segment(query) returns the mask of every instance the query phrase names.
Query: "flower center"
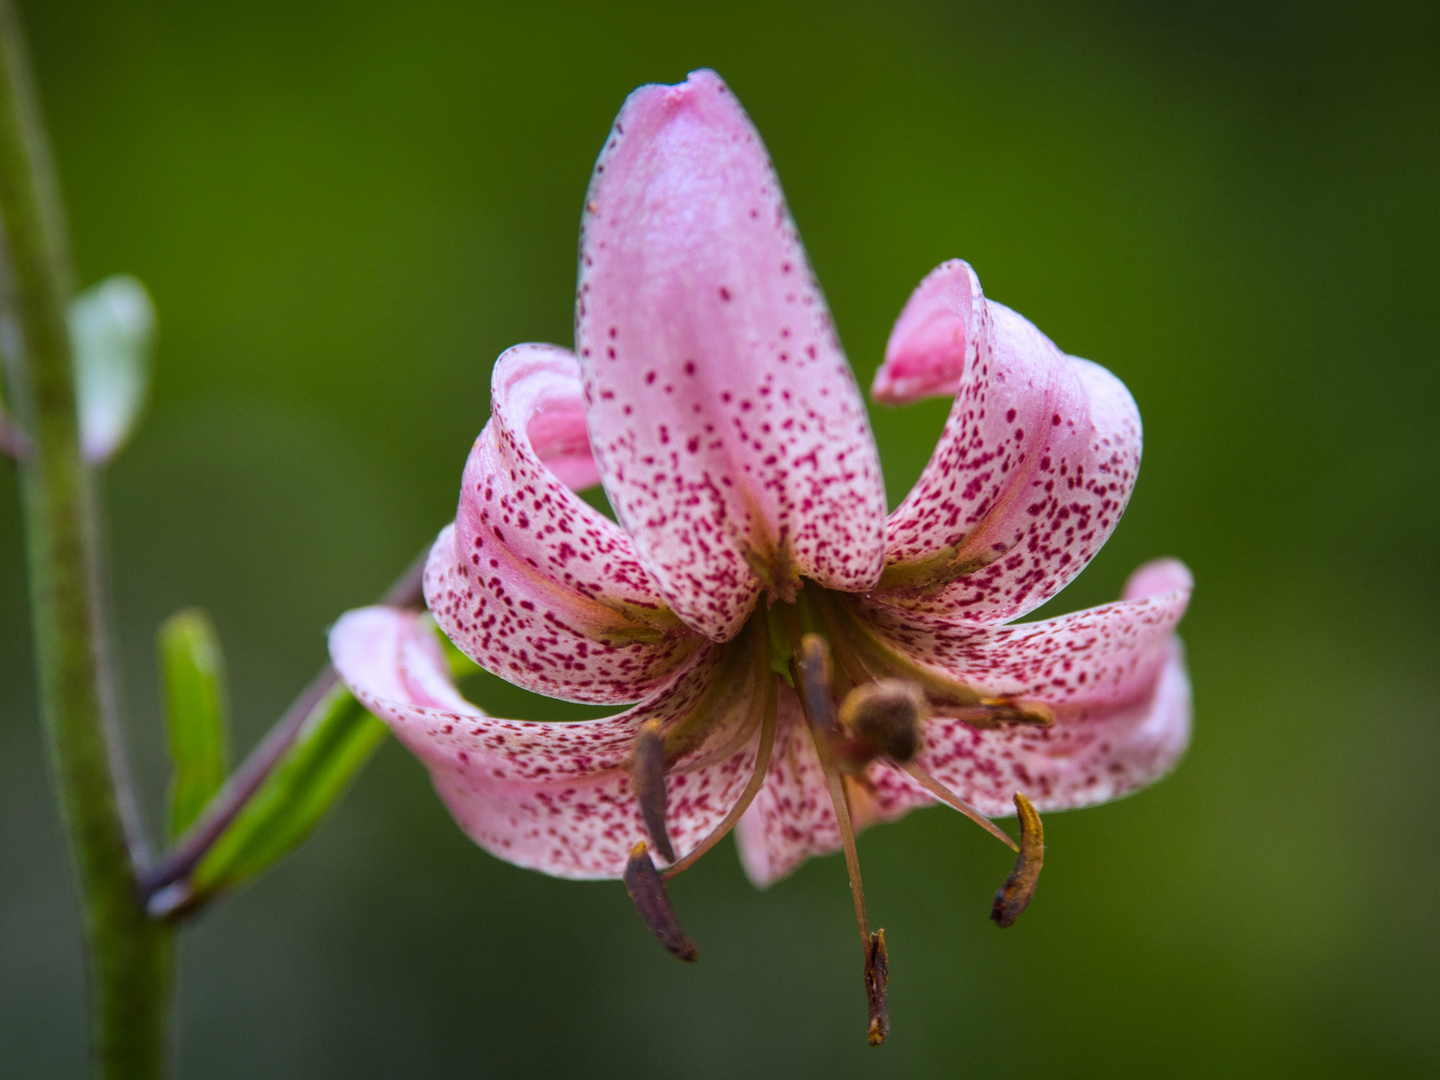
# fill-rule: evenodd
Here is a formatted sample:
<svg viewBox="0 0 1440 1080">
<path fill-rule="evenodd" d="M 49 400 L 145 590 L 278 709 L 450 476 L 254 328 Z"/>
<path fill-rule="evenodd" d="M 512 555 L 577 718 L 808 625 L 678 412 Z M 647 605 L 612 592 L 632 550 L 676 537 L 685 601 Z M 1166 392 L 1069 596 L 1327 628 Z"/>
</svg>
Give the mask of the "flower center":
<svg viewBox="0 0 1440 1080">
<path fill-rule="evenodd" d="M 662 883 L 689 867 L 734 827 L 765 783 L 776 735 L 778 679 L 783 678 L 797 693 L 835 815 L 845 859 L 864 959 L 864 979 L 869 1007 L 868 1042 L 878 1046 L 888 1037 L 888 957 L 883 929 L 870 930 L 859 866 L 853 806 L 874 791 L 867 772 L 877 762 L 901 770 L 941 801 L 958 810 L 1019 853 L 1015 868 L 996 896 L 991 917 L 1003 928 L 1012 924 L 1032 898 L 1043 860 L 1043 832 L 1038 814 L 1021 793 L 1014 796 L 1023 834 L 1019 844 L 921 766 L 925 721 L 932 715 L 949 716 L 983 730 L 1013 723 L 1043 725 L 1053 722 L 1051 711 L 1039 702 L 989 696 L 947 675 L 919 665 L 889 645 L 858 617 L 853 599 L 808 584 L 792 602 L 776 601 L 750 619 L 744 631 L 728 647 L 718 681 L 738 676 L 748 664 L 764 669 L 765 692 L 756 696 L 741 732 L 722 752 L 729 755 L 759 732 L 759 744 L 751 780 L 723 820 L 691 851 L 678 860 L 666 826 L 666 773 L 684 751 L 703 742 L 720 718 L 701 707 L 663 733 L 658 722 L 648 722 L 638 731 L 631 761 L 632 781 L 647 839 L 636 844 L 623 877 L 639 912 L 668 951 L 689 962 L 699 954 L 681 928 Z M 663 873 L 656 869 L 651 849 L 670 864 Z"/>
</svg>

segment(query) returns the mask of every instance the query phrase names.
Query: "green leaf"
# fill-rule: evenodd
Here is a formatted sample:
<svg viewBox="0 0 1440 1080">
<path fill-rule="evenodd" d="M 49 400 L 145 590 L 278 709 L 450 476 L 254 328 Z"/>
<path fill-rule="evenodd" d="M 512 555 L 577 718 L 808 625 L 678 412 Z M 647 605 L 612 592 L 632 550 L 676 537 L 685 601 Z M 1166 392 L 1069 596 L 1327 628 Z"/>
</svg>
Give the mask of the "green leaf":
<svg viewBox="0 0 1440 1080">
<path fill-rule="evenodd" d="M 70 306 L 68 317 L 73 349 L 82 447 L 85 458 L 93 464 L 104 464 L 120 449 L 131 432 L 143 406 L 150 384 L 151 353 L 155 335 L 155 311 L 149 295 L 137 278 L 121 275 L 105 279 L 76 296 Z"/>
<path fill-rule="evenodd" d="M 366 711 L 341 684 L 336 686 L 316 705 L 297 736 L 296 741 L 199 864 L 191 880 L 190 896 L 198 898 L 236 887 L 260 873 L 302 841 L 342 795 L 353 778 L 388 733 L 384 724 Z"/>
<path fill-rule="evenodd" d="M 173 775 L 170 794 L 169 833 L 173 840 L 192 824 L 225 779 L 227 768 L 227 706 L 222 655 L 215 631 L 207 615 L 199 610 L 187 610 L 174 615 L 159 628 L 158 643 Z"/>
</svg>

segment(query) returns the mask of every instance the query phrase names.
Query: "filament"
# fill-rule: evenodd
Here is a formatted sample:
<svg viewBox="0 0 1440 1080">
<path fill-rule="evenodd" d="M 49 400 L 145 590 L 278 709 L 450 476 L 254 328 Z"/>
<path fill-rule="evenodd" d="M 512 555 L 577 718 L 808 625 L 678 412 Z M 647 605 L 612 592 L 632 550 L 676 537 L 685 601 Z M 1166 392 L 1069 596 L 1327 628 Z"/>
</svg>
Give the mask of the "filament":
<svg viewBox="0 0 1440 1080">
<path fill-rule="evenodd" d="M 1020 852 L 1020 846 L 1007 834 L 979 811 L 938 781 L 916 761 L 898 764 L 903 769 L 932 794 L 948 805 L 959 811 L 1016 852 Z"/>
<path fill-rule="evenodd" d="M 774 677 L 767 678 L 768 688 L 765 698 L 764 713 L 760 731 L 760 741 L 754 766 L 749 782 L 739 798 L 719 824 L 689 853 L 669 867 L 662 876 L 668 881 L 692 865 L 733 829 L 755 798 L 766 778 L 773 749 L 777 722 L 777 689 Z"/>
</svg>

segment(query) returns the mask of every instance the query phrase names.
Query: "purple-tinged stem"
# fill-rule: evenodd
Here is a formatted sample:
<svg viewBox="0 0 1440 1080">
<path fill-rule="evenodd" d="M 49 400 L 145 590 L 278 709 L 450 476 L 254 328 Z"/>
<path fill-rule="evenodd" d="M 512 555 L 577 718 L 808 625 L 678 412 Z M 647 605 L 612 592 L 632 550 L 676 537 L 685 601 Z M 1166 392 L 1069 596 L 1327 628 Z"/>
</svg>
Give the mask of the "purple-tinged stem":
<svg viewBox="0 0 1440 1080">
<path fill-rule="evenodd" d="M 244 808 L 294 743 L 307 720 L 338 682 L 338 676 L 333 667 L 326 664 L 224 785 L 174 847 L 144 876 L 143 887 L 147 897 L 191 874 L 211 848 Z M 427 548 L 385 594 L 380 603 L 398 607 L 414 607 L 422 602 L 422 584 Z"/>
</svg>

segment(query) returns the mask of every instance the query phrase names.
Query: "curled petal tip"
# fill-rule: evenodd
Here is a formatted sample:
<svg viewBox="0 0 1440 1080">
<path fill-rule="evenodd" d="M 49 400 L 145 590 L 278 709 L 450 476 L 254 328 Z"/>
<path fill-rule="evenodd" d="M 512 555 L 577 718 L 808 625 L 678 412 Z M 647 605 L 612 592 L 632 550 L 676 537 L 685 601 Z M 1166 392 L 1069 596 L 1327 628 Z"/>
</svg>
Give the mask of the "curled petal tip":
<svg viewBox="0 0 1440 1080">
<path fill-rule="evenodd" d="M 497 362 L 492 379 L 492 418 L 475 443 L 466 466 L 455 526 L 438 538 L 426 569 L 425 596 L 436 621 L 457 647 L 486 669 L 530 690 L 572 700 L 615 703 L 637 701 L 656 688 L 695 647 L 695 637 L 665 607 L 623 531 L 571 491 L 597 475 L 589 445 L 579 365 L 572 353 L 551 345 L 529 344 L 509 348 Z"/>
<path fill-rule="evenodd" d="M 969 264 L 957 259 L 941 264 L 920 283 L 912 294 L 889 337 L 884 360 L 872 383 L 872 397 L 883 404 L 900 405 L 931 396 L 952 396 L 959 390 L 967 361 L 989 342 L 984 297 L 977 277 Z"/>
<path fill-rule="evenodd" d="M 1141 599 L 1166 593 L 1193 590 L 1194 578 L 1188 567 L 1177 558 L 1165 557 L 1145 563 L 1134 571 L 1127 580 L 1122 593 L 1123 600 Z"/>
<path fill-rule="evenodd" d="M 1028 320 L 994 301 L 983 300 L 985 320 L 980 346 L 966 353 L 947 426 L 919 482 L 887 521 L 887 569 L 879 591 L 912 610 L 953 618 L 975 626 L 997 625 L 1031 611 L 1054 595 L 1081 570 L 1113 531 L 1128 500 L 1140 463 L 1141 431 L 1138 409 L 1122 382 L 1097 364 L 1065 355 Z M 933 310 L 937 303 L 922 304 L 927 288 L 917 290 L 917 311 Z"/>
</svg>

